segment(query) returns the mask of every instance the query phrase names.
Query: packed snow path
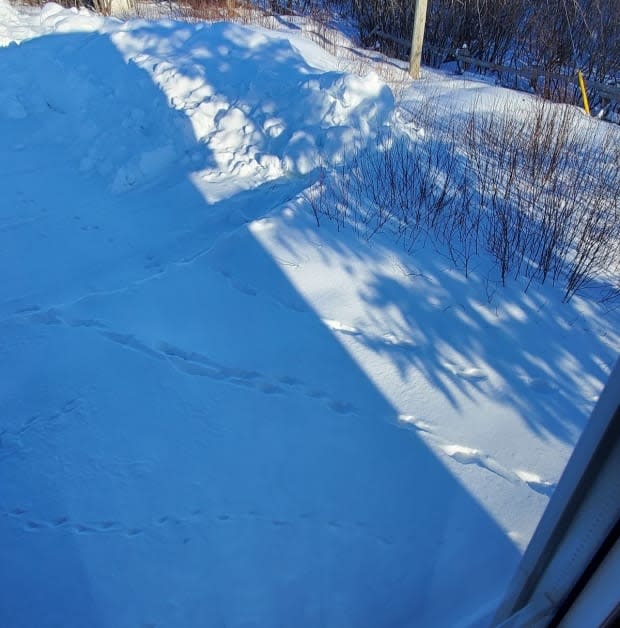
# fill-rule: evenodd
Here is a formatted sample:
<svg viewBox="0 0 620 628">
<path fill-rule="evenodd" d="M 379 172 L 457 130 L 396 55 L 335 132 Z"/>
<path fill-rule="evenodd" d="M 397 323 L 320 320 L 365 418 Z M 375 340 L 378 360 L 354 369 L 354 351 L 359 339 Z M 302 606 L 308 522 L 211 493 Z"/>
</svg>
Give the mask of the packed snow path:
<svg viewBox="0 0 620 628">
<path fill-rule="evenodd" d="M 367 143 L 392 112 L 391 94 L 374 76 L 363 79 L 337 72 L 337 61 L 304 40 L 226 24 L 118 23 L 48 5 L 39 13 L 18 13 L 0 0 L 1 42 L 33 38 L 0 50 L 0 157 L 1 379 L 0 398 L 0 625 L 14 627 L 370 626 L 450 626 L 483 623 L 508 581 L 616 353 L 617 337 L 592 306 L 577 301 L 552 317 L 543 310 L 553 295 L 511 293 L 491 307 L 430 251 L 414 262 L 386 242 L 370 248 L 350 234 L 315 225 L 302 195 L 319 163 L 337 163 L 352 146 Z"/>
</svg>

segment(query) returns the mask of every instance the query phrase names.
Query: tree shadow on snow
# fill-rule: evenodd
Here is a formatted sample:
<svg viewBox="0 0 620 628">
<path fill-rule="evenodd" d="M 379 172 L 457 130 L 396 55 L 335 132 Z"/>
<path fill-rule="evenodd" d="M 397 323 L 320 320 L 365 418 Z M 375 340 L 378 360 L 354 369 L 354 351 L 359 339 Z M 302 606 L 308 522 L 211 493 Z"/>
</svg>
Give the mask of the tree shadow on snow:
<svg viewBox="0 0 620 628">
<path fill-rule="evenodd" d="M 356 295 L 365 311 L 360 321 L 348 321 L 357 328 L 354 334 L 357 342 L 389 360 L 399 374 L 403 388 L 415 386 L 421 379 L 445 399 L 456 415 L 463 409 L 464 402 L 489 400 L 510 408 L 534 433 L 543 438 L 551 436 L 572 446 L 582 430 L 598 395 L 600 383 L 605 382 L 617 356 L 599 326 L 605 309 L 577 296 L 567 303 L 562 303 L 562 290 L 555 286 L 508 277 L 502 287 L 497 271 L 483 253 L 471 259 L 469 278 L 454 265 L 444 247 L 421 234 L 411 253 L 394 254 L 396 237 L 387 228 L 367 242 L 355 233 L 354 219 L 337 229 L 326 216 L 320 216 L 322 234 L 334 255 L 326 255 L 316 248 L 315 225 L 300 226 L 294 238 L 274 237 L 280 247 L 294 257 L 309 251 L 320 256 L 326 265 L 337 265 L 353 278 L 361 262 L 368 278 L 363 282 L 355 276 L 355 283 L 361 287 Z M 364 326 L 385 331 L 384 335 L 365 334 Z M 412 407 L 411 411 L 424 418 L 425 409 Z"/>
</svg>

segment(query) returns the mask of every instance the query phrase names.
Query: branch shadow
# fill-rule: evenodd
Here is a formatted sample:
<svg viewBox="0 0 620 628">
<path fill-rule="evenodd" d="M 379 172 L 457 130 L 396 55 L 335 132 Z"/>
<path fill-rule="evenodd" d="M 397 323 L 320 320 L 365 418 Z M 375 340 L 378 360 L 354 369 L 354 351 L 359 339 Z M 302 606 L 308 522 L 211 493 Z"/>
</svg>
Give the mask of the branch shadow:
<svg viewBox="0 0 620 628">
<path fill-rule="evenodd" d="M 394 242 L 403 236 L 388 224 L 367 243 L 353 232 L 364 233 L 364 213 L 351 209 L 346 220 L 340 218 L 337 226 L 321 215 L 321 228 L 329 234 L 330 244 L 336 255 L 323 255 L 324 264 L 348 267 L 363 262 L 368 277 L 356 295 L 365 307 L 364 324 L 373 329 L 384 329 L 399 340 L 394 342 L 358 331 L 354 333 L 358 342 L 375 354 L 386 357 L 398 372 L 403 386 L 409 386 L 416 373 L 435 391 L 439 391 L 455 413 L 461 410 L 463 400 L 493 399 L 514 411 L 533 433 L 544 439 L 552 437 L 573 446 L 617 357 L 618 336 L 614 329 L 617 313 L 598 306 L 594 301 L 577 296 L 567 303 L 562 303 L 563 292 L 556 286 L 508 277 L 505 288 L 501 283 L 498 271 L 482 252 L 471 259 L 469 276 L 456 266 L 439 236 L 426 234 L 422 225 L 410 253 L 393 254 Z M 301 250 L 313 248 L 314 228 L 300 228 L 294 241 L 277 240 L 278 245 L 294 256 Z M 385 256 L 399 258 L 400 272 L 385 273 Z M 454 148 L 440 139 L 419 140 L 436 143 L 438 155 Z M 351 193 L 351 205 L 364 202 Z M 368 153 L 372 161 L 375 149 L 370 146 Z M 607 286 L 599 284 L 595 287 L 602 293 Z M 441 181 L 445 172 L 438 172 L 437 179 Z M 384 185 L 399 185 L 393 181 Z"/>
</svg>

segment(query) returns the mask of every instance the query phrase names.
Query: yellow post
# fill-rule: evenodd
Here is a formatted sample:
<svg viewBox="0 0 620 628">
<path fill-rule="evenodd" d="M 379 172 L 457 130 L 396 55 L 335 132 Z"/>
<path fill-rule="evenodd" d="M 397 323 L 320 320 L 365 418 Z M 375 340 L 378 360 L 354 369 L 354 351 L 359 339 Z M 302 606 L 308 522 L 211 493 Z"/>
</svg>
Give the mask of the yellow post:
<svg viewBox="0 0 620 628">
<path fill-rule="evenodd" d="M 582 97 L 583 101 L 584 109 L 587 115 L 590 115 L 590 108 L 583 74 L 580 69 L 578 72 L 578 79 Z"/>
</svg>

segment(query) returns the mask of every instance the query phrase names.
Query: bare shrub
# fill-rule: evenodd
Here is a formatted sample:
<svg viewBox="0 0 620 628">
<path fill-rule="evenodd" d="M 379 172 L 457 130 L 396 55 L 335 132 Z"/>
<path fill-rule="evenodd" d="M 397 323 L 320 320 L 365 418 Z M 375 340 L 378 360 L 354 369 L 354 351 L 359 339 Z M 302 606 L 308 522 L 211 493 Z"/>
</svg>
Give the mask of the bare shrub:
<svg viewBox="0 0 620 628">
<path fill-rule="evenodd" d="M 351 155 L 345 164 L 329 175 L 324 171 L 313 207 L 318 223 L 321 215 L 336 221 L 340 229 L 350 224 L 361 238 L 370 239 L 383 230 L 392 234 L 409 251 L 421 237 L 444 250 L 455 265 L 468 275 L 472 260 L 485 250 L 495 262 L 500 283 L 505 284 L 510 276 L 525 278 L 527 288 L 532 281 L 557 283 L 563 287 L 565 299 L 602 282 L 617 289 L 620 269 L 620 152 L 617 128 L 595 126 L 597 131 L 607 128 L 602 139 L 582 124 L 582 118 L 571 108 L 536 100 L 521 116 L 510 110 L 507 104 L 497 104 L 487 111 L 475 105 L 469 113 L 446 124 L 439 115 L 430 128 L 430 139 L 410 137 L 391 130 L 378 140 L 377 145 Z M 611 287 L 604 298 L 609 299 L 614 292 Z"/>
<path fill-rule="evenodd" d="M 552 100 L 576 104 L 580 101 L 579 91 L 570 79 L 581 69 L 587 79 L 604 83 L 617 84 L 620 80 L 620 14 L 616 0 L 546 0 L 540 3 L 529 0 L 433 0 L 428 7 L 423 55 L 425 63 L 437 66 L 454 58 L 454 50 L 466 45 L 472 56 L 497 65 L 535 68 L 537 72 L 528 82 L 522 82 L 521 86 Z M 408 54 L 408 46 L 394 43 L 393 39 L 376 36 L 377 30 L 407 42 L 411 37 L 414 3 L 407 0 L 351 0 L 353 10 L 358 20 L 361 42 L 369 46 L 381 45 L 384 52 L 402 57 Z M 593 97 L 593 105 L 605 115 L 611 115 L 614 104 Z"/>
<path fill-rule="evenodd" d="M 367 240 L 386 229 L 408 250 L 412 249 L 421 236 L 425 241 L 429 233 L 435 233 L 440 240 L 442 234 L 453 230 L 469 241 L 472 229 L 467 215 L 459 214 L 457 226 L 446 226 L 453 215 L 458 215 L 453 210 L 454 205 L 462 202 L 458 192 L 463 189 L 462 176 L 454 146 L 450 143 L 455 136 L 449 133 L 434 142 L 423 142 L 393 131 L 386 131 L 376 145 L 356 153 L 332 174 L 321 179 L 322 200 L 313 205 L 316 214 L 323 214 L 335 221 L 341 227 L 350 223 L 359 236 Z M 469 260 L 471 256 L 469 247 L 465 259 Z"/>
<path fill-rule="evenodd" d="M 528 114 L 520 118 L 499 106 L 484 115 L 473 109 L 465 126 L 465 144 L 476 182 L 478 197 L 485 212 L 485 228 L 486 248 L 496 261 L 503 283 L 509 271 L 543 283 L 548 279 L 564 281 L 566 299 L 604 273 L 617 258 L 618 229 L 617 225 L 618 211 L 617 187 L 619 183 L 617 157 L 610 153 L 605 160 L 581 126 L 582 121 L 574 109 L 537 101 Z M 610 129 L 607 138 L 615 136 L 615 130 Z"/>
</svg>

